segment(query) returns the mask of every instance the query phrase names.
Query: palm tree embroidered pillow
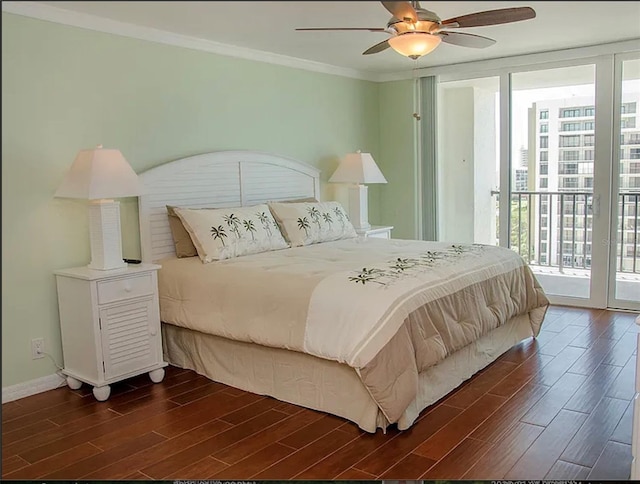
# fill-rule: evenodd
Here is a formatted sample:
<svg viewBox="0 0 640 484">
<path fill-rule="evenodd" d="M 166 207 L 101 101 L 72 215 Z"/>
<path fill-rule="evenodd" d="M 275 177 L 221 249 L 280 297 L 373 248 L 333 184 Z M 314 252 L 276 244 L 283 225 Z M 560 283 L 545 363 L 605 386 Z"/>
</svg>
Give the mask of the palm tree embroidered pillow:
<svg viewBox="0 0 640 484">
<path fill-rule="evenodd" d="M 317 243 L 357 237 L 355 230 L 341 204 L 334 202 L 300 203 L 286 203 L 270 202 L 269 206 L 280 227 L 283 234 L 292 247 L 298 247 Z"/>
<path fill-rule="evenodd" d="M 274 250 L 287 248 L 288 246 L 266 204 L 246 207 L 211 209 L 200 209 L 174 208 L 175 212 L 180 219 L 195 245 L 198 255 L 203 263 Z"/>
</svg>

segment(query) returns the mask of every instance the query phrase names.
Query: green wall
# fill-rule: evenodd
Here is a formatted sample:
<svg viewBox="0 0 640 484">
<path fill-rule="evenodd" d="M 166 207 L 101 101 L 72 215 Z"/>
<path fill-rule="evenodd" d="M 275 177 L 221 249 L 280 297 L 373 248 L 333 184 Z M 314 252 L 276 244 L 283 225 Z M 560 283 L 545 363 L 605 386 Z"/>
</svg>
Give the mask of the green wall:
<svg viewBox="0 0 640 484">
<path fill-rule="evenodd" d="M 415 150 L 416 142 L 416 120 L 414 116 L 413 80 L 396 81 L 381 83 L 379 87 L 380 131 L 380 156 L 377 161 L 388 182 L 380 192 L 380 220 L 395 227 L 392 233 L 393 238 L 413 239 L 417 238 L 416 227 L 417 188 L 416 184 L 417 174 Z"/>
<path fill-rule="evenodd" d="M 394 82 L 389 88 L 370 82 L 267 64 L 106 34 L 2 13 L 2 366 L 3 388 L 53 373 L 55 369 L 50 359 L 30 360 L 30 339 L 44 336 L 47 351 L 62 364 L 54 270 L 89 263 L 87 208 L 84 202 L 52 198 L 58 185 L 79 150 L 100 144 L 120 149 L 137 172 L 172 160 L 204 152 L 233 149 L 264 150 L 300 160 L 321 168 L 326 182 L 343 154 L 359 149 L 373 153 L 391 184 L 370 190 L 370 222 L 396 224 L 398 234 L 408 236 L 407 221 L 395 222 L 399 211 L 388 206 L 389 197 L 406 197 L 403 186 L 392 187 L 395 180 L 405 180 L 407 150 L 380 149 L 391 133 L 402 131 L 405 122 L 379 124 L 395 99 L 406 102 L 405 96 Z M 139 256 L 136 199 L 125 199 L 122 208 L 124 257 Z M 335 188 L 323 183 L 323 198 L 331 198 Z"/>
</svg>

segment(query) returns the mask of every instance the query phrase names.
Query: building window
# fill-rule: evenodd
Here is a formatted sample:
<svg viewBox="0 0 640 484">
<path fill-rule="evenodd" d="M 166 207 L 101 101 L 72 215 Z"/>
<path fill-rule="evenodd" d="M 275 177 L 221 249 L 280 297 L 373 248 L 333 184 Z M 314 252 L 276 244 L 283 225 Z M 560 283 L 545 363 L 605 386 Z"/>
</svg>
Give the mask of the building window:
<svg viewBox="0 0 640 484">
<path fill-rule="evenodd" d="M 548 148 L 548 136 L 541 136 L 540 139 L 540 148 Z"/>
<path fill-rule="evenodd" d="M 625 135 L 626 134 L 621 134 L 620 139 L 620 143 L 623 145 L 629 145 L 640 144 L 640 133 L 628 133 Z"/>
<path fill-rule="evenodd" d="M 546 163 L 541 163 L 540 166 L 540 175 L 548 175 L 548 164 Z"/>
<path fill-rule="evenodd" d="M 576 147 L 580 146 L 580 136 L 578 135 L 570 135 L 566 136 L 560 136 L 559 139 L 560 143 L 559 144 L 560 147 Z"/>
<path fill-rule="evenodd" d="M 548 131 L 548 124 L 544 123 L 540 125 L 540 132 L 543 133 L 547 133 Z"/>
<path fill-rule="evenodd" d="M 540 161 L 548 161 L 548 153 L 547 151 L 544 151 L 540 152 Z"/>
<path fill-rule="evenodd" d="M 621 109 L 621 113 L 624 114 L 635 114 L 636 112 L 636 103 L 634 102 L 629 102 L 631 103 L 626 103 L 622 104 Z"/>
<path fill-rule="evenodd" d="M 578 123 L 565 122 L 561 124 L 561 128 L 560 131 L 577 131 L 581 130 L 581 123 L 577 122 Z"/>
<path fill-rule="evenodd" d="M 540 111 L 539 119 L 548 119 L 548 114 L 549 116 L 548 110 L 542 110 L 544 111 Z"/>
<path fill-rule="evenodd" d="M 576 161 L 580 159 L 580 152 L 576 150 L 566 150 L 568 151 L 564 151 L 560 152 L 560 161 Z"/>
<path fill-rule="evenodd" d="M 640 162 L 633 162 L 629 164 L 629 173 L 632 174 L 639 174 L 640 172 Z"/>
<path fill-rule="evenodd" d="M 594 146 L 595 142 L 595 135 L 591 134 L 586 134 L 588 135 L 584 135 L 584 141 L 583 145 L 586 146 Z"/>
<path fill-rule="evenodd" d="M 596 116 L 595 115 L 595 107 L 589 106 L 591 107 L 586 107 L 584 110 L 584 115 L 590 117 Z"/>
<path fill-rule="evenodd" d="M 584 151 L 584 160 L 591 161 L 595 160 L 594 159 L 594 150 L 590 149 L 588 149 Z"/>
<path fill-rule="evenodd" d="M 595 123 L 592 121 L 586 121 L 584 124 L 584 130 L 590 131 L 594 130 L 595 126 Z"/>
<path fill-rule="evenodd" d="M 578 188 L 578 178 L 576 177 L 568 177 L 562 179 L 562 188 Z"/>
<path fill-rule="evenodd" d="M 636 126 L 636 120 L 633 116 L 629 118 L 623 118 L 621 121 L 621 128 L 624 129 L 631 128 L 635 128 Z"/>
<path fill-rule="evenodd" d="M 636 159 L 640 159 L 640 148 L 630 148 L 630 154 L 629 159 L 635 160 Z"/>
<path fill-rule="evenodd" d="M 640 177 L 630 177 L 628 180 L 628 188 L 640 188 Z"/>
<path fill-rule="evenodd" d="M 593 177 L 585 177 L 584 180 L 584 188 L 593 188 Z"/>
<path fill-rule="evenodd" d="M 576 163 L 561 163 L 559 166 L 559 174 L 578 174 L 578 164 Z"/>
<path fill-rule="evenodd" d="M 560 118 L 564 118 L 577 117 L 581 116 L 581 110 L 578 108 L 563 108 L 565 109 L 560 109 Z"/>
<path fill-rule="evenodd" d="M 545 176 L 545 178 L 540 178 L 540 188 L 548 188 L 548 180 Z"/>
</svg>

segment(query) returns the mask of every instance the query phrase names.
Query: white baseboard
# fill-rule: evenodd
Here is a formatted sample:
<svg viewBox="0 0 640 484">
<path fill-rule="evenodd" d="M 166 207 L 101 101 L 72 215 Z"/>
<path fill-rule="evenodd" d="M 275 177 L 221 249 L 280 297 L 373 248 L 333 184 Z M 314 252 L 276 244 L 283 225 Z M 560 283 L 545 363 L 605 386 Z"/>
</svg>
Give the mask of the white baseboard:
<svg viewBox="0 0 640 484">
<path fill-rule="evenodd" d="M 57 374 L 50 375 L 7 387 L 2 387 L 2 403 L 5 403 L 60 387 L 66 385 L 66 379 Z"/>
</svg>

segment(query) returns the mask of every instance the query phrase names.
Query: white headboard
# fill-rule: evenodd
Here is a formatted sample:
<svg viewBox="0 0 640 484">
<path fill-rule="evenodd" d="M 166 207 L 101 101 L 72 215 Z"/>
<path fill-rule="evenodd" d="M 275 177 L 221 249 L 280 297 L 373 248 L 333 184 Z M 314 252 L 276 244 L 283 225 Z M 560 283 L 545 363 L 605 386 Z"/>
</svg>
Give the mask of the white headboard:
<svg viewBox="0 0 640 484">
<path fill-rule="evenodd" d="M 319 170 L 301 162 L 272 154 L 250 151 L 220 151 L 185 158 L 164 164 L 139 174 L 140 179 L 145 188 L 145 193 L 139 197 L 139 214 L 142 260 L 148 262 L 153 262 L 170 255 L 176 255 L 169 226 L 166 204 L 184 207 L 229 207 L 251 205 L 271 201 L 311 197 L 319 198 Z"/>
</svg>

